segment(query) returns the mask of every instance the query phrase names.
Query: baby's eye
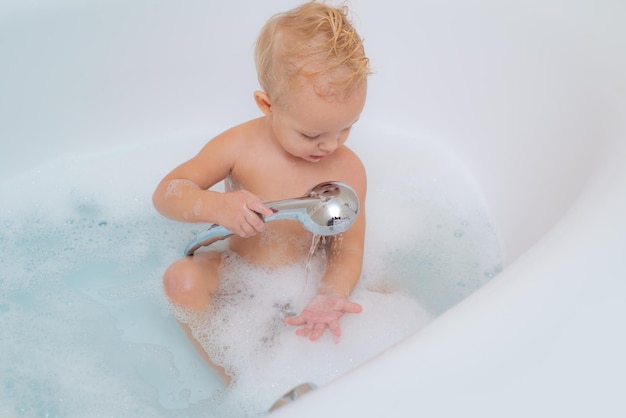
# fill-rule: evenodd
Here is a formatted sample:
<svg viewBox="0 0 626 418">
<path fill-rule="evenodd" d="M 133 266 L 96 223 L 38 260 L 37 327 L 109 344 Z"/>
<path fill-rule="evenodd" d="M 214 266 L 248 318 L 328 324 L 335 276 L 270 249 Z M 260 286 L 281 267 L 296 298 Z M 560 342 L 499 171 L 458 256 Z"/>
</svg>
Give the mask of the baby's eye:
<svg viewBox="0 0 626 418">
<path fill-rule="evenodd" d="M 320 136 L 320 134 L 314 135 L 309 135 L 301 132 L 301 135 L 305 138 L 310 140 L 314 140 L 319 138 Z"/>
</svg>

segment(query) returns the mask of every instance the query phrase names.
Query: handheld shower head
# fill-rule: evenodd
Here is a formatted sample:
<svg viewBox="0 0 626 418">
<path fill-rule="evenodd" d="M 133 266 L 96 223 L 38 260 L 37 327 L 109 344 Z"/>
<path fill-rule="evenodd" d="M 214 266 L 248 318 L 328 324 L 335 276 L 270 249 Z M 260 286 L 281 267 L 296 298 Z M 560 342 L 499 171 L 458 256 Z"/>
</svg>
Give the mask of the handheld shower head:
<svg viewBox="0 0 626 418">
<path fill-rule="evenodd" d="M 270 222 L 276 220 L 290 219 L 299 221 L 305 228 L 314 234 L 326 236 L 336 235 L 345 231 L 353 224 L 357 217 L 359 210 L 359 200 L 357 195 L 351 187 L 341 182 L 327 182 L 316 185 L 312 188 L 302 197 L 271 202 L 265 204 L 274 211 L 273 215 L 264 218 L 264 222 Z M 233 234 L 228 230 L 220 225 L 214 224 L 198 235 L 196 239 L 187 245 L 185 249 L 185 255 L 193 255 L 196 250 L 203 246 L 207 246 L 215 242 L 226 238 Z"/>
</svg>

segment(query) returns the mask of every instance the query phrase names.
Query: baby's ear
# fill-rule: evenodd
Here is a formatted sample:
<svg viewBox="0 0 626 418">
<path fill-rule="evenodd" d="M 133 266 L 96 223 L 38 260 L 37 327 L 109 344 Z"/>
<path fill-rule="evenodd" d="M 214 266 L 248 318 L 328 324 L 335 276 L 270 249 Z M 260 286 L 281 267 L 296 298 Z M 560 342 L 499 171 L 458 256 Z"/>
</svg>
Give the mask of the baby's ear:
<svg viewBox="0 0 626 418">
<path fill-rule="evenodd" d="M 255 101 L 260 110 L 267 116 L 272 116 L 272 105 L 271 100 L 268 94 L 262 91 L 254 91 L 254 97 Z"/>
</svg>

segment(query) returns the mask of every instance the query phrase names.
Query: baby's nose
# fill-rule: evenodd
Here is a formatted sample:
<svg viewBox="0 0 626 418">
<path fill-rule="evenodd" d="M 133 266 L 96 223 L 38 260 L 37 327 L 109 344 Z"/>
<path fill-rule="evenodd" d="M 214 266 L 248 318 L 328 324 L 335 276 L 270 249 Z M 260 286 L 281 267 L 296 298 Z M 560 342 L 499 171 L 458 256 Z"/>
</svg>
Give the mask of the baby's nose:
<svg viewBox="0 0 626 418">
<path fill-rule="evenodd" d="M 323 151 L 328 152 L 332 152 L 337 148 L 338 144 L 338 138 L 329 138 L 319 143 L 319 148 Z"/>
</svg>

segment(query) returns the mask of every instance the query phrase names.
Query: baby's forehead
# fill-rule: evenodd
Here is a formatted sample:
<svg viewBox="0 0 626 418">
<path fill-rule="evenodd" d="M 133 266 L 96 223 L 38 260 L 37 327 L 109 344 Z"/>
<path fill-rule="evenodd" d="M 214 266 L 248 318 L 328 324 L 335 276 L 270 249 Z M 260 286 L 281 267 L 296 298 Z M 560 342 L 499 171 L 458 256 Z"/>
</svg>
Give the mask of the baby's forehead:
<svg viewBox="0 0 626 418">
<path fill-rule="evenodd" d="M 364 101 L 366 96 L 366 84 L 364 83 L 349 91 L 333 88 L 326 85 L 317 85 L 313 82 L 305 79 L 301 81 L 296 88 L 285 90 L 280 102 L 288 110 L 295 111 L 296 113 L 307 114 L 320 105 L 326 107 L 327 104 L 332 108 L 338 106 L 342 107 L 347 104 Z"/>
<path fill-rule="evenodd" d="M 345 99 L 351 95 L 356 91 L 366 87 L 366 82 L 355 84 L 350 84 L 348 81 L 352 75 L 349 69 L 345 68 L 336 68 L 332 70 L 327 70 L 315 75 L 296 75 L 290 84 L 289 91 L 300 94 L 306 91 L 312 91 L 318 96 L 325 98 L 330 101 L 340 101 Z"/>
</svg>

